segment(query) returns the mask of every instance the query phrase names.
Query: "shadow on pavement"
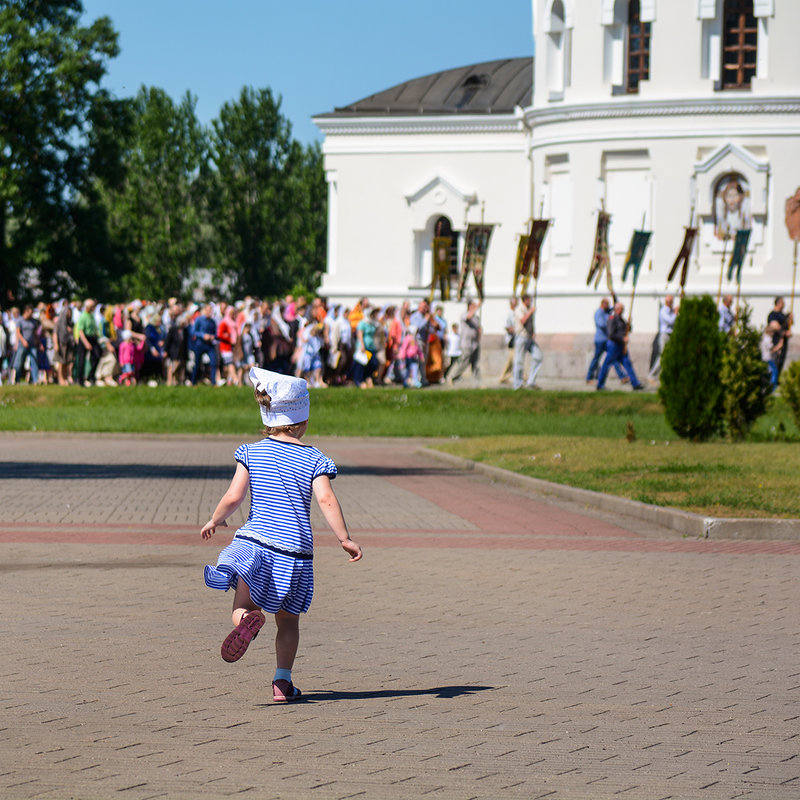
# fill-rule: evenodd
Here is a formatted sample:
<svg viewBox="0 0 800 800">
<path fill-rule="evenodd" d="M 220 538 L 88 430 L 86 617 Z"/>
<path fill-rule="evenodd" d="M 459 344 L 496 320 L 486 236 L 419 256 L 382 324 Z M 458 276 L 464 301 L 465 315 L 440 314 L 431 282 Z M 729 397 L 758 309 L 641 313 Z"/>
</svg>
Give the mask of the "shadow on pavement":
<svg viewBox="0 0 800 800">
<path fill-rule="evenodd" d="M 394 690 L 390 689 L 369 691 L 317 691 L 304 694 L 298 701 L 293 701 L 292 705 L 301 702 L 384 699 L 432 695 L 440 699 L 450 699 L 483 691 L 492 690 L 496 688 L 492 686 L 472 685 L 456 685 L 424 689 Z M 272 703 L 266 703 L 260 705 L 269 706 L 275 705 Z"/>
<path fill-rule="evenodd" d="M 220 466 L 192 465 L 168 465 L 112 463 L 104 464 L 33 462 L 0 462 L 0 480 L 64 480 L 153 478 L 194 480 L 203 479 L 232 479 L 235 469 L 235 465 L 232 460 L 230 465 Z"/>
<path fill-rule="evenodd" d="M 118 463 L 94 464 L 78 463 L 30 462 L 0 462 L 0 480 L 46 480 L 129 479 L 133 478 L 198 480 L 219 479 L 230 480 L 236 470 L 232 459 L 230 465 L 185 465 Z M 338 474 L 352 476 L 362 475 L 383 476 L 418 475 L 427 476 L 458 475 L 461 471 L 448 467 L 390 467 L 378 465 L 353 466 L 347 465 L 338 465 Z"/>
</svg>

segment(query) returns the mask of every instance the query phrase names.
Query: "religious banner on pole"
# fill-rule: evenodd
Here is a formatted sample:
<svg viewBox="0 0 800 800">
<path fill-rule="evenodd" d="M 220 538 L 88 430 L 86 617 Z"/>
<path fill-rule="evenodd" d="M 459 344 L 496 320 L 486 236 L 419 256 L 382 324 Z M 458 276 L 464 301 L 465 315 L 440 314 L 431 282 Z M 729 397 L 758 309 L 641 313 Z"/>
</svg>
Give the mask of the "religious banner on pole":
<svg viewBox="0 0 800 800">
<path fill-rule="evenodd" d="M 527 247 L 530 237 L 527 233 L 520 236 L 516 255 L 514 276 L 512 294 L 516 295 L 517 291 L 517 287 L 525 274 L 526 278 L 529 274 L 530 263 L 525 264 L 525 256 L 528 249 Z M 527 280 L 525 280 L 524 285 L 527 286 Z"/>
<path fill-rule="evenodd" d="M 458 287 L 458 299 L 462 300 L 466 285 L 467 277 L 471 273 L 475 282 L 479 298 L 483 301 L 483 277 L 486 257 L 491 236 L 494 226 L 482 224 L 478 225 L 469 224 L 465 236 L 465 242 Z"/>
<path fill-rule="evenodd" d="M 790 321 L 793 317 L 798 257 L 798 242 L 800 242 L 800 188 L 798 188 L 793 196 L 787 199 L 785 206 L 785 220 L 790 239 L 794 242 L 793 253 L 793 271 L 790 308 Z"/>
<path fill-rule="evenodd" d="M 448 236 L 438 236 L 433 239 L 432 251 L 433 261 L 433 276 L 430 294 L 430 302 L 433 302 L 435 289 L 438 283 L 442 302 L 450 300 L 450 273 L 452 238 Z"/>
<path fill-rule="evenodd" d="M 598 214 L 598 219 L 591 265 L 587 280 L 587 287 L 594 280 L 596 289 L 604 271 L 606 274 L 610 291 L 615 298 L 611 283 L 611 274 L 608 241 L 608 232 L 611 215 L 601 210 Z"/>
<path fill-rule="evenodd" d="M 785 221 L 790 239 L 796 242 L 800 241 L 800 188 L 798 188 L 794 195 L 786 200 L 785 207 Z"/>
<path fill-rule="evenodd" d="M 667 279 L 668 283 L 673 280 L 680 266 L 681 271 L 679 283 L 683 292 L 688 272 L 688 266 L 695 239 L 698 231 L 697 228 L 687 227 L 685 231 L 684 239 L 680 250 L 672 266 Z"/>
<path fill-rule="evenodd" d="M 541 249 L 546 234 L 550 223 L 550 219 L 534 219 L 532 222 L 530 235 L 521 237 L 517 257 L 517 266 L 515 270 L 514 285 L 514 295 L 517 291 L 517 287 L 521 284 L 521 294 L 526 294 L 530 278 L 533 277 L 534 281 L 538 279 Z"/>
<path fill-rule="evenodd" d="M 622 273 L 622 281 L 625 282 L 630 271 L 633 270 L 633 283 L 636 284 L 638 280 L 638 276 L 645 251 L 646 250 L 653 232 L 635 230 L 632 236 Z"/>
<path fill-rule="evenodd" d="M 741 283 L 741 270 L 745 259 L 751 231 L 750 229 L 736 230 L 735 239 L 728 268 L 727 280 L 732 281 L 735 273 L 737 283 Z"/>
</svg>

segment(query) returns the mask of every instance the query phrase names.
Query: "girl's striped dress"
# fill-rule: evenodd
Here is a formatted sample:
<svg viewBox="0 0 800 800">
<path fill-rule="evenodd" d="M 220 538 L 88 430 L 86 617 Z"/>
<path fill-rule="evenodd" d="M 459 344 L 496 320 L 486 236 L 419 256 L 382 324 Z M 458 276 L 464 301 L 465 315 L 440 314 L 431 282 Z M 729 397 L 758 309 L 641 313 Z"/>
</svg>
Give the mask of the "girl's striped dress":
<svg viewBox="0 0 800 800">
<path fill-rule="evenodd" d="M 205 566 L 205 584 L 212 588 L 225 590 L 236 586 L 239 576 L 245 581 L 255 604 L 270 614 L 282 609 L 296 615 L 307 611 L 313 595 L 313 537 L 310 520 L 312 481 L 322 474 L 334 479 L 338 471 L 334 462 L 315 447 L 266 438 L 256 443 L 242 445 L 235 451 L 235 460 L 247 468 L 250 478 L 251 505 L 248 520 L 236 533 L 230 545 L 221 552 L 216 567 Z"/>
</svg>

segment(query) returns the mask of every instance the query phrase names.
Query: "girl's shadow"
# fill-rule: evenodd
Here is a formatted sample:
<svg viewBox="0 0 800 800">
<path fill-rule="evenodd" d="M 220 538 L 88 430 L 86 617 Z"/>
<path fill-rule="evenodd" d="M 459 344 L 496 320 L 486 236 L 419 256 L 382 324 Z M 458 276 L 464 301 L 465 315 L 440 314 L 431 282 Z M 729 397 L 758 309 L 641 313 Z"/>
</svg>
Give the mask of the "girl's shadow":
<svg viewBox="0 0 800 800">
<path fill-rule="evenodd" d="M 441 699 L 449 699 L 482 691 L 491 690 L 496 687 L 490 686 L 468 685 L 435 687 L 426 689 L 410 689 L 362 691 L 313 691 L 303 695 L 300 699 L 291 703 L 347 700 L 360 700 L 385 699 L 431 695 Z M 274 705 L 270 703 L 260 705 Z"/>
</svg>

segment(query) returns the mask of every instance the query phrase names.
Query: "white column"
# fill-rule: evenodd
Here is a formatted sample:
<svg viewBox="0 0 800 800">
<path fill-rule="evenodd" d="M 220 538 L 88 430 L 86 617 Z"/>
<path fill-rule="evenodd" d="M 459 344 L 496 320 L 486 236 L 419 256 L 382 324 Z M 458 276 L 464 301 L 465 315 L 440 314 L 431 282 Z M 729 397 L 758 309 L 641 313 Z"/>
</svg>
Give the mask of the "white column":
<svg viewBox="0 0 800 800">
<path fill-rule="evenodd" d="M 338 173 L 334 170 L 330 170 L 326 172 L 326 179 L 328 186 L 328 220 L 327 243 L 327 275 L 336 275 L 338 260 Z"/>
</svg>

